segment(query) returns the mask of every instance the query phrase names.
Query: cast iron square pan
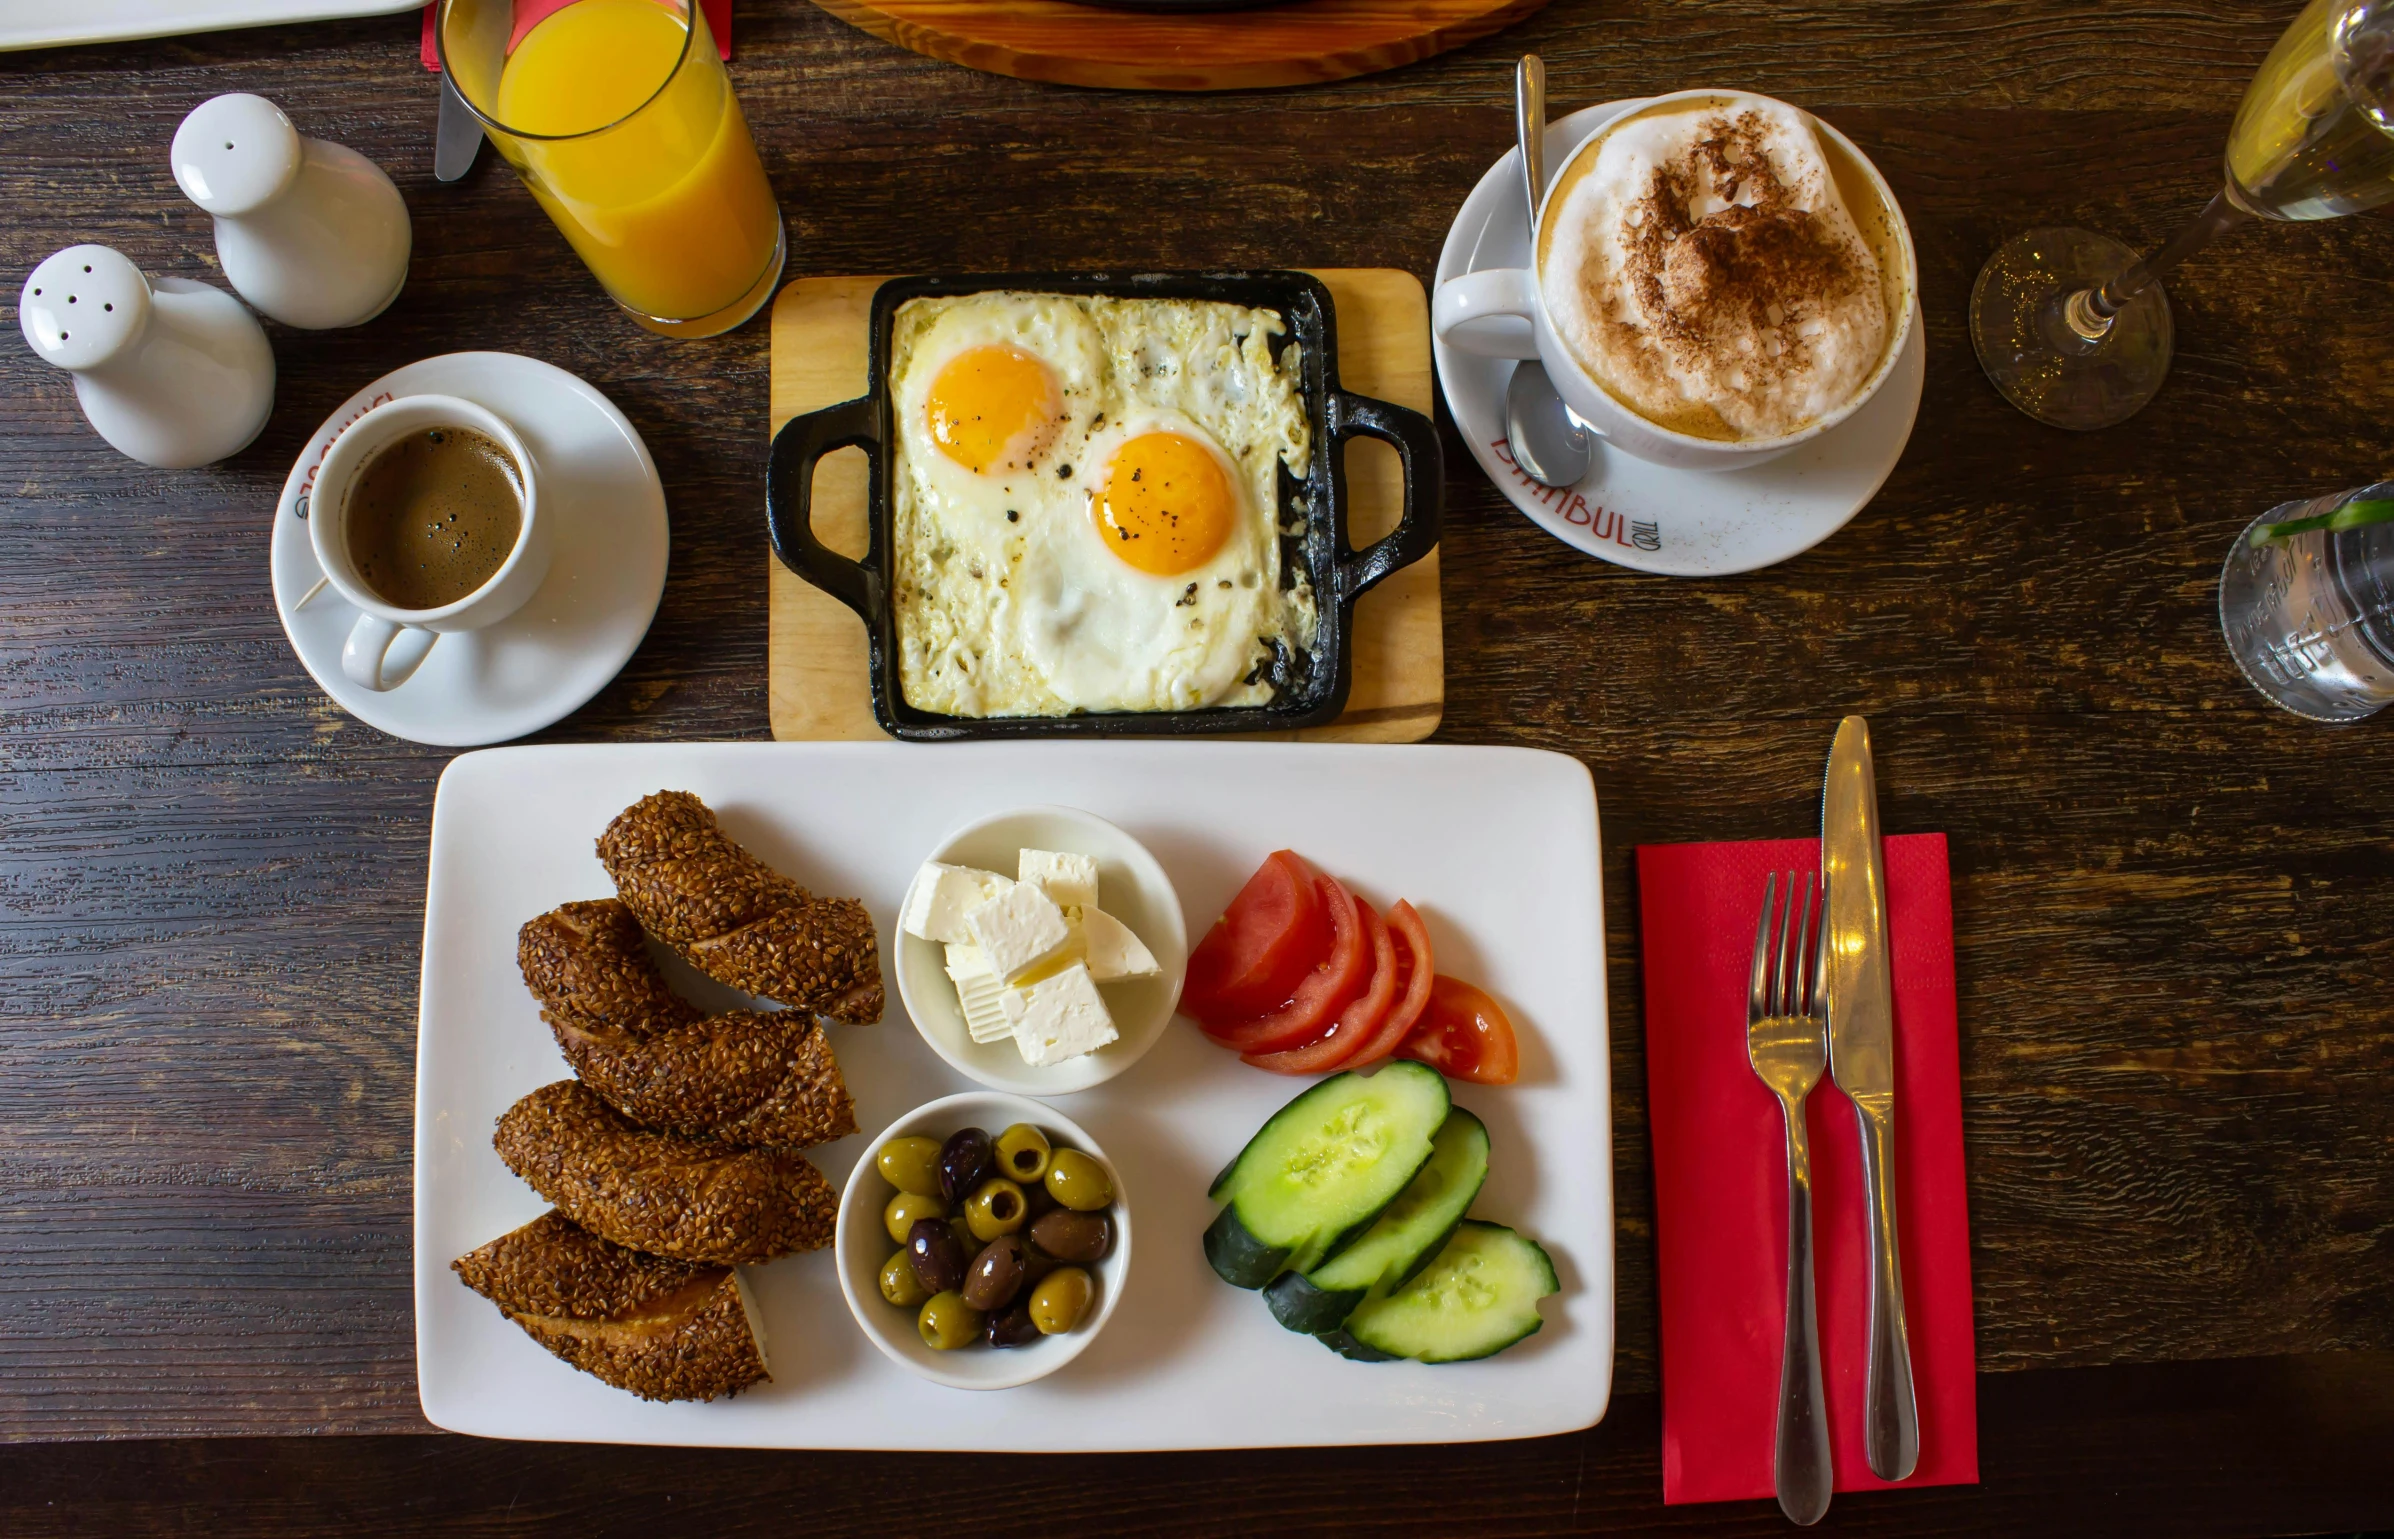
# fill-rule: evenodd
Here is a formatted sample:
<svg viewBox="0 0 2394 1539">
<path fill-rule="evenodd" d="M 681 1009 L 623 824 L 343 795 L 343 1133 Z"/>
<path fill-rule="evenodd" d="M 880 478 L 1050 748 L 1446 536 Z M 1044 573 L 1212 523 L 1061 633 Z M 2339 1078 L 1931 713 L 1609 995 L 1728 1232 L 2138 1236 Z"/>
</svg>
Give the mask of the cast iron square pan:
<svg viewBox="0 0 2394 1539">
<path fill-rule="evenodd" d="M 1168 736 L 1291 730 L 1327 724 L 1342 711 L 1352 682 L 1351 629 L 1355 602 L 1371 586 L 1430 552 L 1439 541 L 1444 478 L 1440 443 L 1431 420 L 1417 411 L 1339 389 L 1332 296 L 1320 281 L 1299 271 L 930 275 L 893 280 L 878 289 L 870 313 L 868 393 L 856 399 L 793 418 L 774 437 L 766 474 L 768 536 L 778 560 L 855 611 L 867 627 L 872 705 L 881 728 L 900 739 L 926 741 L 1071 735 Z M 1176 712 L 1081 713 L 1058 717 L 965 718 L 909 706 L 900 689 L 896 614 L 889 581 L 894 559 L 894 454 L 888 370 L 895 313 L 910 299 L 990 290 L 1216 301 L 1277 311 L 1301 350 L 1300 386 L 1315 446 L 1305 479 L 1280 468 L 1280 525 L 1301 530 L 1283 538 L 1283 561 L 1307 573 L 1317 599 L 1316 647 L 1276 659 L 1273 700 L 1260 706 L 1208 707 Z M 1360 552 L 1348 544 L 1344 444 L 1356 434 L 1387 441 L 1400 456 L 1404 479 L 1401 521 L 1389 535 Z M 861 562 L 822 546 L 811 528 L 811 490 L 816 463 L 823 455 L 852 445 L 869 455 L 868 550 Z"/>
</svg>

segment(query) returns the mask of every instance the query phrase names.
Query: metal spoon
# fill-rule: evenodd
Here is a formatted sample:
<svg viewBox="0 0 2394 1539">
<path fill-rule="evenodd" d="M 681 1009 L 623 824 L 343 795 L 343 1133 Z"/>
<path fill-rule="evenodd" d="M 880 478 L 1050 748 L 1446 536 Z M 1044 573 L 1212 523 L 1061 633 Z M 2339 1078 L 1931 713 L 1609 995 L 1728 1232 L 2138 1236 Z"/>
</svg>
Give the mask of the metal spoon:
<svg viewBox="0 0 2394 1539">
<path fill-rule="evenodd" d="M 1590 471 L 1594 457 L 1593 434 L 1560 397 L 1540 361 L 1533 358 L 1517 362 L 1505 395 L 1506 438 L 1516 465 L 1542 484 L 1561 487 L 1576 486 Z M 1534 267 L 1539 206 L 1544 192 L 1545 71 L 1541 57 L 1524 55 L 1516 70 L 1517 130 Z"/>
</svg>

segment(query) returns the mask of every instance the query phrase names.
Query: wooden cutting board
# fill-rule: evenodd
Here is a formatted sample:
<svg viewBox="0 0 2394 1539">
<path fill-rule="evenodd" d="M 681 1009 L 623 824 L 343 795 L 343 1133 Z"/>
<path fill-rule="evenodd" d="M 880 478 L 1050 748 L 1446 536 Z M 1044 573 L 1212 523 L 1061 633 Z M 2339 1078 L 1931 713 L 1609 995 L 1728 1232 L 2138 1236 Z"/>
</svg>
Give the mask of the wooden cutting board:
<svg viewBox="0 0 2394 1539">
<path fill-rule="evenodd" d="M 1401 66 L 1492 34 L 1542 7 L 1548 0 L 1303 0 L 1225 14 L 1163 14 L 1101 8 L 1058 0 L 816 0 L 823 9 L 881 38 L 938 59 L 987 72 L 1078 86 L 1136 90 L 1201 91 L 1277 87 L 1329 81 Z"/>
<path fill-rule="evenodd" d="M 1433 734 L 1442 716 L 1444 689 L 1438 552 L 1434 551 L 1361 597 L 1354 615 L 1352 685 L 1345 713 L 1324 727 L 1257 737 L 1327 741 L 1412 742 Z M 769 557 L 769 701 L 772 732 L 780 740 L 876 739 L 884 736 L 871 711 L 865 626 L 853 612 Z M 771 319 L 771 418 L 773 431 L 800 413 L 855 398 L 867 388 L 869 307 L 882 277 L 821 277 L 793 281 L 778 296 Z M 1430 413 L 1432 378 L 1426 295 L 1412 274 L 1391 269 L 1333 269 L 1314 272 L 1333 294 L 1341 387 Z M 819 465 L 813 503 L 817 536 L 838 553 L 860 559 L 867 549 L 866 455 L 854 447 L 826 457 Z M 1348 446 L 1350 540 L 1360 548 L 1392 531 L 1401 513 L 1402 480 L 1394 450 L 1363 439 Z"/>
</svg>

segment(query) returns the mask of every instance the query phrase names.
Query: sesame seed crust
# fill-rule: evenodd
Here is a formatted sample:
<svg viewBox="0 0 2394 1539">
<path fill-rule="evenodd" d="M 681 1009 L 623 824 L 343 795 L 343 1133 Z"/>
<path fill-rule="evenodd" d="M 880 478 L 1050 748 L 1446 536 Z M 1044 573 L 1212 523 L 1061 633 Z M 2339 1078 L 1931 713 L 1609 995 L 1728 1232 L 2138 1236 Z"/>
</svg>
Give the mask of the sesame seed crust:
<svg viewBox="0 0 2394 1539">
<path fill-rule="evenodd" d="M 629 907 L 613 899 L 568 904 L 528 922 L 519 933 L 519 963 L 524 977 L 575 1074 L 618 1111 L 650 1128 L 741 1145 L 804 1148 L 857 1132 L 852 1099 L 824 1031 L 805 1012 L 736 1011 L 707 1016 L 673 993 L 652 960 Z"/>
<path fill-rule="evenodd" d="M 531 1337 L 573 1367 L 648 1400 L 710 1400 L 764 1381 L 768 1376 L 762 1349 L 749 1324 L 731 1270 L 638 1253 L 607 1241 L 553 1211 L 451 1263 L 466 1285 L 490 1300 Z"/>
<path fill-rule="evenodd" d="M 628 1248 L 689 1261 L 729 1264 L 763 1261 L 779 1255 L 822 1247 L 832 1238 L 837 1199 L 826 1179 L 801 1154 L 781 1149 L 747 1149 L 648 1130 L 626 1117 L 577 1080 L 544 1086 L 521 1099 L 499 1119 L 493 1146 L 508 1167 L 580 1226 Z"/>
<path fill-rule="evenodd" d="M 884 1005 L 876 932 L 869 914 L 857 899 L 815 897 L 793 880 L 773 870 L 724 834 L 712 810 L 690 792 L 664 789 L 620 813 L 598 840 L 598 855 L 638 922 L 711 978 L 751 994 L 848 1023 L 877 1021 Z"/>
</svg>

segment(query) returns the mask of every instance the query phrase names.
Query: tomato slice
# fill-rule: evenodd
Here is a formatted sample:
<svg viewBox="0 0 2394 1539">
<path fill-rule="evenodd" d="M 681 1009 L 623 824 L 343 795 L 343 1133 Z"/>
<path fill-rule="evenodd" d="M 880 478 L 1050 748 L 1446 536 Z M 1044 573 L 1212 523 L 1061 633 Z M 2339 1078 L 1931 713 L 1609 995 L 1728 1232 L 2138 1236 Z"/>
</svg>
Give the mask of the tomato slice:
<svg viewBox="0 0 2394 1539">
<path fill-rule="evenodd" d="M 1491 1085 L 1511 1084 L 1519 1076 L 1518 1042 L 1511 1021 L 1497 1002 L 1475 986 L 1446 975 L 1435 976 L 1428 1007 L 1420 1021 L 1398 1049 L 1398 1055 L 1422 1061 L 1450 1078 Z"/>
<path fill-rule="evenodd" d="M 1189 956 L 1179 1010 L 1197 1020 L 1226 1023 L 1262 1015 L 1287 1002 L 1305 977 L 1331 954 L 1332 919 L 1318 895 L 1318 873 L 1292 851 L 1280 850 L 1267 857 Z"/>
<path fill-rule="evenodd" d="M 1374 1036 L 1397 998 L 1398 966 L 1390 927 L 1365 900 L 1355 902 L 1371 945 L 1373 970 L 1368 986 L 1315 1038 L 1279 1052 L 1243 1052 L 1242 1060 L 1252 1066 L 1284 1074 L 1311 1074 L 1342 1066 L 1365 1040 Z"/>
<path fill-rule="evenodd" d="M 1250 1020 L 1200 1023 L 1213 1039 L 1239 1052 L 1271 1052 L 1297 1045 L 1317 1034 L 1364 990 L 1373 955 L 1357 900 L 1337 880 L 1322 876 L 1317 883 L 1317 895 L 1329 911 L 1335 940 L 1328 956 L 1301 980 L 1285 1006 Z"/>
<path fill-rule="evenodd" d="M 1340 1068 L 1360 1068 L 1391 1055 L 1412 1031 L 1433 997 L 1434 961 L 1426 926 L 1409 902 L 1399 901 L 1386 915 L 1396 950 L 1396 997 L 1375 1031 L 1358 1041 L 1350 1057 L 1335 1065 Z"/>
</svg>

